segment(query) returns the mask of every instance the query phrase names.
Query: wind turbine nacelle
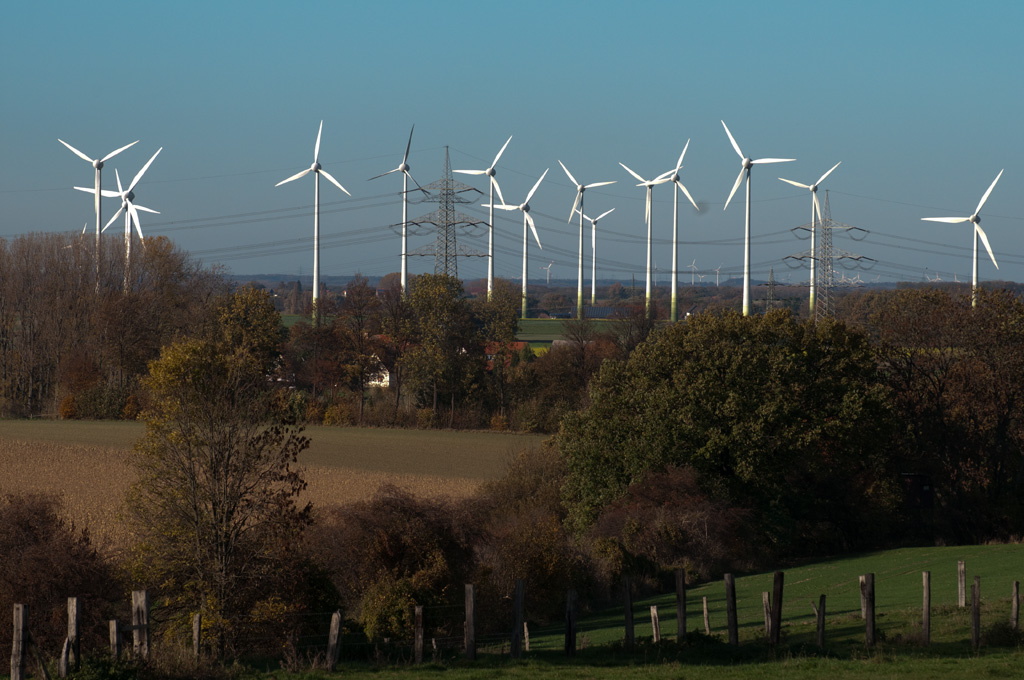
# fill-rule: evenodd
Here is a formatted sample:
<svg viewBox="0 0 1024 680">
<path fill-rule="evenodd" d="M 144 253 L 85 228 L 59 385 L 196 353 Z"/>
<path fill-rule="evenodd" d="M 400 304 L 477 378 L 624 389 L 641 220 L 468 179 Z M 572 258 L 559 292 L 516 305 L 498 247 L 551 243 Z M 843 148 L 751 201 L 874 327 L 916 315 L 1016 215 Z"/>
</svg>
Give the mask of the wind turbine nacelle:
<svg viewBox="0 0 1024 680">
<path fill-rule="evenodd" d="M 409 165 L 405 163 L 404 163 L 399 166 L 398 171 L 401 172 L 406 173 L 404 172 L 409 172 L 411 169 Z"/>
<path fill-rule="evenodd" d="M 974 224 L 979 225 L 981 221 L 980 215 L 976 214 L 975 214 L 970 217 L 970 221 Z"/>
<path fill-rule="evenodd" d="M 313 172 L 319 172 L 322 166 L 317 162 L 314 162 L 311 166 L 310 170 Z"/>
<path fill-rule="evenodd" d="M 490 177 L 494 177 L 496 174 L 495 168 L 493 166 L 488 168 L 485 172 L 486 176 Z"/>
<path fill-rule="evenodd" d="M 103 161 L 99 159 L 97 159 L 93 161 L 93 167 L 98 170 L 102 169 L 104 165 Z"/>
<path fill-rule="evenodd" d="M 745 157 L 742 161 L 742 165 L 743 169 L 749 170 L 752 166 L 753 164 L 752 159 L 748 158 Z"/>
<path fill-rule="evenodd" d="M 526 213 L 530 212 L 530 205 L 527 203 L 525 203 L 520 206 L 520 210 Z"/>
</svg>

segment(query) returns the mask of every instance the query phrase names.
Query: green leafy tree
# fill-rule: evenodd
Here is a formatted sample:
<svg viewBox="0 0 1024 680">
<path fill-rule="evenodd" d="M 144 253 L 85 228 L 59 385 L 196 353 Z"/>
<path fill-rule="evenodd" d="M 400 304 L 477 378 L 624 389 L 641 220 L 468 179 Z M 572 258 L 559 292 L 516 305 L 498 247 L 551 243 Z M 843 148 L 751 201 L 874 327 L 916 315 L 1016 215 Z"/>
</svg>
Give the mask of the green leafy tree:
<svg viewBox="0 0 1024 680">
<path fill-rule="evenodd" d="M 798 323 L 787 312 L 777 311 L 764 316 L 700 315 L 657 332 L 635 349 L 627 362 L 607 361 L 590 388 L 590 406 L 565 418 L 557 440 L 570 472 L 563 496 L 570 507 L 570 520 L 578 529 L 590 525 L 600 511 L 648 473 L 671 465 L 692 467 L 709 497 L 752 511 L 766 554 L 801 550 L 813 539 L 815 549 L 853 545 L 877 540 L 876 527 L 856 524 L 859 518 L 890 509 L 895 479 L 887 467 L 889 439 L 893 431 L 887 389 L 880 383 L 867 337 L 838 323 Z"/>
</svg>

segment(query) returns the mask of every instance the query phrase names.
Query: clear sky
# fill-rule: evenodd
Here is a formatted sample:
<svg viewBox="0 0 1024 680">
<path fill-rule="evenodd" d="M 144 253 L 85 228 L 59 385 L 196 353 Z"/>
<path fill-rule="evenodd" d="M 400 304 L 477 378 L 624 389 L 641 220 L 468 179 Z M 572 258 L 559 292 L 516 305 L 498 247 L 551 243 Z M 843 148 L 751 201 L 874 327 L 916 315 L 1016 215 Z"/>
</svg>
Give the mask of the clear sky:
<svg viewBox="0 0 1024 680">
<path fill-rule="evenodd" d="M 575 191 L 557 163 L 559 159 L 584 183 L 615 179 L 618 183 L 586 192 L 587 214 L 616 210 L 598 225 L 598 277 L 643 281 L 645 269 L 644 191 L 617 163 L 650 177 L 672 168 L 686 140 L 692 139 L 681 178 L 703 209 L 680 208 L 680 268 L 695 262 L 699 274 L 742 272 L 743 190 L 722 210 L 740 165 L 719 120 L 725 120 L 747 156 L 796 158 L 797 162 L 753 168 L 753 276 L 805 281 L 806 269 L 789 269 L 784 258 L 809 247 L 789 230 L 810 221 L 809 193 L 778 181 L 779 175 L 808 184 L 842 160 L 826 183 L 834 220 L 869 230 L 861 242 L 836 234 L 835 248 L 877 259 L 874 270 L 846 272 L 865 281 L 970 278 L 971 227 L 923 222 L 921 216 L 969 216 L 1000 169 L 1006 170 L 981 215 L 1001 269 L 997 272 L 981 249 L 980 278 L 1024 281 L 1024 221 L 1016 204 L 1024 177 L 1011 160 L 1024 157 L 1023 2 L 557 2 L 374 1 L 368 2 L 22 2 L 6 6 L 0 33 L 0 238 L 45 231 L 77 231 L 94 220 L 91 197 L 71 187 L 94 184 L 91 168 L 56 141 L 59 137 L 94 157 L 141 139 L 104 168 L 104 188 L 115 189 L 115 167 L 126 184 L 159 146 L 164 149 L 136 190 L 137 202 L 162 213 L 141 215 L 146 235 L 165 235 L 206 263 L 221 263 L 235 273 L 312 273 L 312 178 L 274 188 L 275 183 L 310 165 L 318 124 L 325 121 L 319 160 L 353 195 L 321 182 L 322 272 L 327 275 L 382 274 L 399 270 L 400 177 L 365 180 L 399 165 L 411 124 L 416 124 L 409 164 L 422 185 L 440 179 L 446 145 L 454 168 L 485 168 L 509 135 L 513 136 L 496 174 L 508 203 L 519 203 L 546 167 L 551 169 L 531 203 L 544 251 L 531 242 L 530 279 L 543 280 L 542 266 L 553 260 L 552 278 L 576 280 L 577 225 L 566 223 Z M 520 279 L 523 226 L 520 213 L 504 213 L 497 222 L 496 275 Z M 654 260 L 664 284 L 671 265 L 671 190 L 666 184 L 654 190 Z M 486 253 L 486 234 L 481 229 L 460 233 L 460 246 Z M 462 278 L 486 277 L 484 257 L 459 260 Z M 433 245 L 434 233 L 415 231 L 409 249 Z M 461 210 L 485 222 L 484 195 Z M 433 271 L 433 258 L 413 257 L 410 272 Z M 435 204 L 410 205 L 410 217 L 430 212 Z M 480 177 L 455 177 L 486 192 Z M 107 198 L 103 213 L 110 217 L 119 205 Z M 589 225 L 585 249 L 589 281 Z"/>
</svg>

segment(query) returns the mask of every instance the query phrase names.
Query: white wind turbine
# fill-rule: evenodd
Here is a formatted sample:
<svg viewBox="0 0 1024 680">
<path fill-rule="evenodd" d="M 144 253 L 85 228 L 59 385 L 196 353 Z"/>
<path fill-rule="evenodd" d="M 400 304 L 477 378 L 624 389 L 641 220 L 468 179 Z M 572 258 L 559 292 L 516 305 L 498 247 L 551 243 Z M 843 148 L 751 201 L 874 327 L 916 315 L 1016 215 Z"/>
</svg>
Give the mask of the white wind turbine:
<svg viewBox="0 0 1024 680">
<path fill-rule="evenodd" d="M 495 166 L 509 143 L 512 137 L 510 136 L 495 157 L 491 165 L 486 170 L 454 170 L 453 172 L 471 175 L 486 175 L 489 179 L 490 190 L 489 197 L 490 212 L 489 217 L 488 273 L 487 298 L 491 299 L 493 292 L 494 252 L 493 248 L 494 242 L 494 196 L 495 190 L 504 207 L 505 202 L 496 179 L 496 171 Z"/>
<path fill-rule="evenodd" d="M 677 266 L 678 248 L 678 193 L 682 192 L 698 212 L 699 208 L 687 189 L 680 181 L 679 174 L 690 140 L 688 139 L 678 160 L 676 168 L 670 173 L 669 180 L 678 188 L 679 192 L 673 192 L 673 204 L 674 208 L 673 229 L 672 264 L 670 320 L 674 322 L 678 320 L 677 287 L 678 270 Z"/>
<path fill-rule="evenodd" d="M 691 287 L 694 285 L 695 277 L 697 269 L 694 258 L 691 264 L 687 267 L 691 269 Z"/>
<path fill-rule="evenodd" d="M 97 284 L 98 287 L 99 269 L 100 234 L 102 230 L 101 211 L 101 173 L 104 163 L 123 151 L 138 143 L 138 140 L 115 150 L 101 158 L 93 159 L 61 139 L 57 140 L 82 159 L 92 164 L 95 170 L 95 186 L 93 191 L 95 198 L 96 232 L 95 236 L 96 242 L 95 260 Z"/>
<path fill-rule="evenodd" d="M 817 214 L 817 222 L 821 222 L 821 209 L 817 194 L 818 186 L 841 164 L 841 160 L 820 177 L 814 184 L 808 185 L 779 177 L 779 179 L 794 186 L 807 189 L 811 192 L 812 199 L 810 253 L 809 294 L 809 312 L 813 317 L 815 306 L 816 252 L 815 245 L 816 241 L 815 216 Z"/>
<path fill-rule="evenodd" d="M 968 217 L 953 217 L 923 218 L 923 220 L 947 223 L 954 223 L 971 222 L 973 226 L 973 254 L 972 277 L 972 306 L 976 305 L 978 278 L 978 238 L 980 237 L 994 265 L 998 270 L 998 266 L 986 235 L 980 226 L 980 212 L 1000 178 L 1004 170 L 1001 170 L 982 197 L 974 213 Z"/>
<path fill-rule="evenodd" d="M 314 254 L 312 300 L 314 324 L 318 321 L 318 313 L 317 306 L 319 295 L 319 265 L 320 261 L 319 242 L 319 178 L 321 174 L 346 194 L 352 196 L 342 185 L 319 164 L 318 158 L 322 132 L 323 121 L 321 121 L 314 150 L 314 161 L 310 167 L 276 184 L 276 187 L 300 178 L 311 172 L 314 173 Z"/>
<path fill-rule="evenodd" d="M 408 181 L 411 179 L 418 189 L 425 194 L 427 193 L 410 174 L 411 169 L 407 162 L 413 133 L 415 127 L 413 124 L 403 159 L 400 165 L 394 169 L 370 178 L 369 181 L 400 171 L 403 175 L 403 197 L 401 259 L 401 290 L 404 295 L 407 291 L 407 266 L 408 200 Z"/>
<path fill-rule="evenodd" d="M 540 267 L 539 268 L 546 271 L 546 285 L 549 286 L 550 284 L 550 270 L 553 265 L 553 261 L 548 263 L 548 265 Z"/>
<path fill-rule="evenodd" d="M 130 266 L 132 234 L 132 224 L 134 223 L 140 242 L 144 244 L 138 212 L 139 210 L 159 215 L 159 212 L 134 203 L 135 197 L 134 189 L 150 166 L 162 150 L 161 146 L 139 171 L 126 190 L 122 186 L 118 172 L 115 168 L 115 176 L 117 183 L 118 191 L 101 190 L 101 194 L 106 197 L 116 197 L 121 199 L 121 205 L 108 222 L 100 230 L 105 231 L 124 211 L 125 215 L 125 256 L 124 287 L 127 292 L 130 282 Z M 75 187 L 75 189 L 92 194 L 93 189 L 82 187 Z"/>
<path fill-rule="evenodd" d="M 599 221 L 616 209 L 614 207 L 595 218 L 591 218 L 580 211 L 584 219 L 588 220 L 592 226 L 592 281 L 591 306 L 595 305 L 596 297 L 596 226 Z"/>
<path fill-rule="evenodd" d="M 745 223 L 743 295 L 742 312 L 744 316 L 749 315 L 751 298 L 750 297 L 750 185 L 751 169 L 753 165 L 769 163 L 788 162 L 796 159 L 765 158 L 753 160 L 743 154 L 724 121 L 722 121 L 723 126 L 735 151 L 741 157 L 741 169 L 723 209 L 727 209 L 728 205 L 743 179 L 746 175 L 746 200 Z"/>
<path fill-rule="evenodd" d="M 507 205 L 484 204 L 484 207 L 495 208 L 508 211 L 518 210 L 523 213 L 523 257 L 522 282 L 521 318 L 526 318 L 527 314 L 528 248 L 528 228 L 533 234 L 539 248 L 542 249 L 533 218 L 530 215 L 530 200 L 550 169 L 546 169 L 527 195 L 523 203 L 517 206 Z"/>
<path fill-rule="evenodd" d="M 646 269 L 646 290 L 645 309 L 647 314 L 651 314 L 652 278 L 652 198 L 653 186 L 667 182 L 672 171 L 663 174 L 651 180 L 646 180 L 621 162 L 619 164 L 631 175 L 641 183 L 636 186 L 642 186 L 646 188 L 645 219 L 647 230 Z"/>
<path fill-rule="evenodd" d="M 567 222 L 571 223 L 574 214 L 579 207 L 579 234 L 578 257 L 578 278 L 577 301 L 577 318 L 582 318 L 583 312 L 583 246 L 584 240 L 583 219 L 583 212 L 584 208 L 583 195 L 587 189 L 616 183 L 613 181 L 597 182 L 584 185 L 577 181 L 563 163 L 559 159 L 559 163 L 570 180 L 576 187 L 576 196 Z"/>
</svg>

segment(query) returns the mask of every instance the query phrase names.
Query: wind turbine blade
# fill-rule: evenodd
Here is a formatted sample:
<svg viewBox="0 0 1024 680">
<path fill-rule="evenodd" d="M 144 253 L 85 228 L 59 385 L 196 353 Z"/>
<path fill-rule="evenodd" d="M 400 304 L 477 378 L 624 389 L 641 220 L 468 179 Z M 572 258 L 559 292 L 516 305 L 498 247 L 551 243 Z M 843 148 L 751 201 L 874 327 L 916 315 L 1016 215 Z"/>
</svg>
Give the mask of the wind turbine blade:
<svg viewBox="0 0 1024 680">
<path fill-rule="evenodd" d="M 130 193 L 140 180 L 141 178 L 162 150 L 161 146 L 157 151 L 142 168 L 137 174 L 129 186 L 127 191 Z"/>
<path fill-rule="evenodd" d="M 959 223 L 970 221 L 970 217 L 929 217 L 925 218 L 920 218 L 924 221 L 930 221 L 937 222 L 948 223 L 952 224 Z"/>
<path fill-rule="evenodd" d="M 989 197 L 996 184 L 999 180 L 1003 172 L 1002 169 L 981 199 L 975 212 L 975 214 L 978 214 Z M 980 233 L 980 227 L 979 230 Z"/>
<path fill-rule="evenodd" d="M 400 168 L 396 168 L 394 169 L 386 172 L 370 178 L 366 181 L 371 181 L 378 178 L 391 174 L 400 170 Z"/>
<path fill-rule="evenodd" d="M 800 188 L 809 189 L 811 188 L 810 185 L 803 184 L 798 182 L 780 177 L 779 180 Z"/>
<path fill-rule="evenodd" d="M 592 235 L 591 239 L 592 251 L 596 250 L 596 224 L 597 220 L 590 220 L 592 225 Z"/>
<path fill-rule="evenodd" d="M 675 172 L 682 168 L 683 162 L 684 157 L 691 139 L 688 139 L 681 154 L 680 155 L 677 164 Z"/>
<path fill-rule="evenodd" d="M 519 210 L 519 206 L 511 205 L 487 204 L 481 204 L 481 207 L 490 208 L 508 211 Z"/>
<path fill-rule="evenodd" d="M 616 209 L 614 208 L 611 209 L 603 213 L 598 217 L 593 220 L 593 222 L 595 222 L 599 221 L 608 215 Z"/>
<path fill-rule="evenodd" d="M 559 159 L 559 163 L 563 169 L 565 173 L 574 185 L 579 186 L 579 182 L 574 178 L 563 163 Z M 571 219 L 571 214 L 570 217 Z"/>
<path fill-rule="evenodd" d="M 490 176 L 490 183 L 492 184 L 503 205 L 505 202 L 499 184 L 494 176 Z"/>
<path fill-rule="evenodd" d="M 85 234 L 88 227 L 88 223 L 87 221 L 83 227 L 82 235 L 84 235 Z"/>
<path fill-rule="evenodd" d="M 542 246 L 539 239 L 539 236 L 535 227 L 535 224 L 533 219 L 529 212 L 523 212 L 527 220 L 532 233 L 539 248 L 542 250 Z"/>
<path fill-rule="evenodd" d="M 737 143 L 726 125 L 722 119 L 722 124 L 735 151 L 741 159 L 745 158 Z"/>
<path fill-rule="evenodd" d="M 314 163 L 318 162 L 318 157 L 321 139 L 322 131 L 323 121 L 322 119 L 319 129 L 314 151 Z"/>
<path fill-rule="evenodd" d="M 781 162 L 791 162 L 797 159 L 768 158 L 764 158 L 762 159 L 752 160 L 752 164 L 780 163 Z"/>
<path fill-rule="evenodd" d="M 140 241 L 144 239 L 143 238 L 139 217 L 135 206 L 130 202 L 128 204 L 128 209 L 130 217 L 130 221 L 134 224 L 136 231 L 139 237 Z"/>
<path fill-rule="evenodd" d="M 813 205 L 815 211 L 817 215 L 819 225 L 822 222 L 821 209 L 819 200 L 816 192 L 812 193 Z"/>
<path fill-rule="evenodd" d="M 470 175 L 482 175 L 486 174 L 487 170 L 453 170 L 454 173 L 458 173 Z"/>
<path fill-rule="evenodd" d="M 58 138 L 58 141 L 61 143 L 78 156 L 87 162 L 92 163 L 93 159 L 89 157 L 82 152 L 72 146 L 66 142 Z"/>
<path fill-rule="evenodd" d="M 425 195 L 429 196 L 429 192 L 422 188 L 415 179 L 414 179 L 409 171 L 405 171 L 404 173 L 409 179 L 413 181 L 418 190 L 422 192 Z"/>
<path fill-rule="evenodd" d="M 119 176 L 119 171 L 115 167 L 115 176 L 118 188 L 118 195 L 122 195 L 126 193 L 123 189 Z"/>
<path fill-rule="evenodd" d="M 84 192 L 92 194 L 95 194 L 95 189 L 92 187 L 88 187 L 90 188 L 75 186 L 74 189 Z"/>
<path fill-rule="evenodd" d="M 534 194 L 541 183 L 550 169 L 546 169 L 544 173 L 540 177 L 527 195 L 524 203 L 529 203 Z"/>
<path fill-rule="evenodd" d="M 676 184 L 695 208 L 696 210 L 700 210 L 693 198 L 690 194 L 685 186 L 680 182 L 676 182 Z"/>
<path fill-rule="evenodd" d="M 101 159 L 100 158 L 100 162 L 103 163 L 125 150 L 138 143 L 139 139 L 135 141 L 116 150 L 111 152 Z"/>
<path fill-rule="evenodd" d="M 650 224 L 651 209 L 652 197 L 652 192 L 650 187 L 648 187 L 646 192 L 645 207 L 645 223 Z"/>
<path fill-rule="evenodd" d="M 114 214 L 101 230 L 101 232 L 106 230 L 109 226 L 115 222 L 124 210 L 124 205 L 122 205 Z"/>
<path fill-rule="evenodd" d="M 132 204 L 134 208 L 138 211 L 142 211 L 153 214 L 160 214 L 160 212 L 143 206 L 139 205 Z"/>
<path fill-rule="evenodd" d="M 975 229 L 980 237 L 993 263 L 998 270 L 999 267 L 996 261 L 985 232 L 982 229 L 979 224 L 975 223 Z"/>
<path fill-rule="evenodd" d="M 840 162 L 836 163 L 832 168 L 822 175 L 816 183 L 816 185 L 821 183 L 841 164 L 841 160 Z"/>
<path fill-rule="evenodd" d="M 321 168 L 319 171 L 319 173 L 328 179 L 332 183 L 345 193 L 350 196 L 352 195 L 331 175 L 325 170 Z"/>
<path fill-rule="evenodd" d="M 490 167 L 493 168 L 497 163 L 506 148 L 511 140 L 512 136 L 511 135 L 499 151 L 495 158 Z"/>
<path fill-rule="evenodd" d="M 616 181 L 606 181 L 602 182 L 599 182 L 588 184 L 583 187 L 586 189 L 593 188 L 601 186 L 610 185 L 616 183 Z"/>
<path fill-rule="evenodd" d="M 571 223 L 573 216 L 576 212 L 581 200 L 582 192 L 578 190 L 572 207 L 567 222 Z"/>
<path fill-rule="evenodd" d="M 631 175 L 636 178 L 639 182 L 644 183 L 648 182 L 644 178 L 639 175 L 624 164 L 620 162 L 619 164 Z"/>
<path fill-rule="evenodd" d="M 300 178 L 311 172 L 311 168 L 308 168 L 276 184 L 275 187 L 280 186 L 284 184 Z"/>
<path fill-rule="evenodd" d="M 404 156 L 403 157 L 403 165 L 406 164 L 411 146 L 411 141 L 415 125 L 413 123 L 412 129 L 411 129 Z"/>
<path fill-rule="evenodd" d="M 740 172 L 724 205 L 723 210 L 727 209 L 728 206 L 732 198 L 741 184 L 745 170 L 742 166 Z"/>
</svg>

